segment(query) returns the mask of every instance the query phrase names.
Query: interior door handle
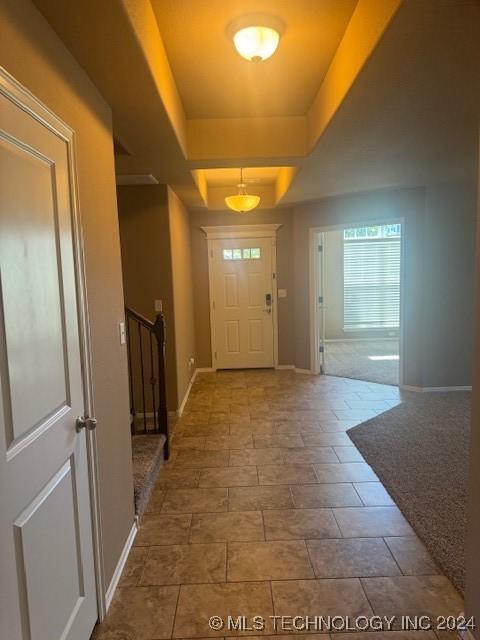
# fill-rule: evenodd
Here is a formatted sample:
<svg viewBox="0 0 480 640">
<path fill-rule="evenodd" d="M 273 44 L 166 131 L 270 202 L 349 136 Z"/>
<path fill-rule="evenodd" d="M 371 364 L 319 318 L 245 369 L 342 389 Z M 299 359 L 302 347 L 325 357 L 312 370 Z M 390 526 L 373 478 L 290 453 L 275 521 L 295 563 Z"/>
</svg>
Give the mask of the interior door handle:
<svg viewBox="0 0 480 640">
<path fill-rule="evenodd" d="M 87 416 L 79 416 L 76 420 L 76 430 L 78 434 L 84 428 L 88 430 L 88 431 L 92 431 L 96 429 L 97 424 L 97 420 L 95 418 L 91 418 Z"/>
</svg>

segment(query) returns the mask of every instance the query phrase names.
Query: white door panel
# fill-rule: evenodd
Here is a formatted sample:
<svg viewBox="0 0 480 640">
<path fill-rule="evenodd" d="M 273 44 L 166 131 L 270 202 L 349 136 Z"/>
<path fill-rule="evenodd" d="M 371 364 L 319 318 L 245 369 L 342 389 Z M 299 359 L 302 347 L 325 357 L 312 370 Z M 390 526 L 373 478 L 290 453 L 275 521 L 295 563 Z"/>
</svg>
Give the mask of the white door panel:
<svg viewBox="0 0 480 640">
<path fill-rule="evenodd" d="M 251 239 L 221 239 L 213 241 L 212 272 L 212 289 L 214 304 L 214 338 L 216 357 L 214 361 L 216 368 L 257 368 L 274 366 L 274 347 L 273 316 L 271 302 L 273 298 L 272 240 L 268 238 L 255 238 Z M 270 295 L 270 303 L 267 302 L 266 295 Z"/>
<path fill-rule="evenodd" d="M 2 93 L 0 97 L 0 535 L 1 560 L 0 581 L 0 637 L 11 640 L 82 640 L 88 638 L 97 617 L 97 613 L 85 431 L 76 434 L 75 418 L 84 413 L 84 399 L 72 223 L 72 186 L 69 165 L 67 141 Z"/>
</svg>

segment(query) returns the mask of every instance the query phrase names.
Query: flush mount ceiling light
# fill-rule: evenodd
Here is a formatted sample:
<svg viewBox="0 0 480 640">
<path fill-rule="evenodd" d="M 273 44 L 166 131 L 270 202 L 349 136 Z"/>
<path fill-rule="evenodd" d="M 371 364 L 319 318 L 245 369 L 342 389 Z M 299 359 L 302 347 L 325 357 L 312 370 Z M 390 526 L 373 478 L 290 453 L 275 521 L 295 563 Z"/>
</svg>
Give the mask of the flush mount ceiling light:
<svg viewBox="0 0 480 640">
<path fill-rule="evenodd" d="M 276 18 L 262 15 L 251 15 L 242 17 L 235 20 L 228 26 L 227 33 L 232 40 L 238 53 L 244 58 L 253 62 L 259 62 L 267 59 L 273 55 L 277 49 L 281 33 L 283 32 L 283 23 Z"/>
<path fill-rule="evenodd" d="M 230 209 L 239 213 L 245 213 L 250 211 L 257 207 L 260 202 L 260 197 L 256 195 L 251 195 L 247 193 L 247 186 L 243 179 L 243 169 L 240 169 L 240 183 L 237 185 L 238 189 L 238 194 L 226 197 L 225 202 Z"/>
</svg>

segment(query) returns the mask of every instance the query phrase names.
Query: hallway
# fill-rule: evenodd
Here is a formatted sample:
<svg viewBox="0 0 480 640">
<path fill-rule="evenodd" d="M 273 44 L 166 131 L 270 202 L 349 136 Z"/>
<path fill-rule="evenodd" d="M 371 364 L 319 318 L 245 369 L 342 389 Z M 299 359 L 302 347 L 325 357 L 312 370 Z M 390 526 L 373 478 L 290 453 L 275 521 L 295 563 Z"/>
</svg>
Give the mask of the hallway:
<svg viewBox="0 0 480 640">
<path fill-rule="evenodd" d="M 288 371 L 254 370 L 198 374 L 186 410 L 174 429 L 171 461 L 162 469 L 106 620 L 94 631 L 95 640 L 157 640 L 163 638 L 197 638 L 238 635 L 238 631 L 208 628 L 210 616 L 245 616 L 249 625 L 253 616 L 265 617 L 264 636 L 293 632 L 290 618 L 285 618 L 283 628 L 275 627 L 271 616 L 347 616 L 458 615 L 463 605 L 460 597 L 434 564 L 417 537 L 345 433 L 351 427 L 400 403 L 399 389 L 341 378 L 308 376 Z"/>
</svg>

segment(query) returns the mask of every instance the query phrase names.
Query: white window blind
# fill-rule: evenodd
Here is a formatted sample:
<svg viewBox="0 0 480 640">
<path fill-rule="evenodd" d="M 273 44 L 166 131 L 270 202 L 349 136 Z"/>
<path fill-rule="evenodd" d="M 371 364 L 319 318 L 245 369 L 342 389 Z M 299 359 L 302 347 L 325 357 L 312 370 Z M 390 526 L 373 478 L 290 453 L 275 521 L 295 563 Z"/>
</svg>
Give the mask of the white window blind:
<svg viewBox="0 0 480 640">
<path fill-rule="evenodd" d="M 395 329 L 399 327 L 400 305 L 400 238 L 387 238 L 373 239 L 357 240 L 344 240 L 344 327 L 346 331 L 351 330 L 389 328 Z"/>
</svg>

